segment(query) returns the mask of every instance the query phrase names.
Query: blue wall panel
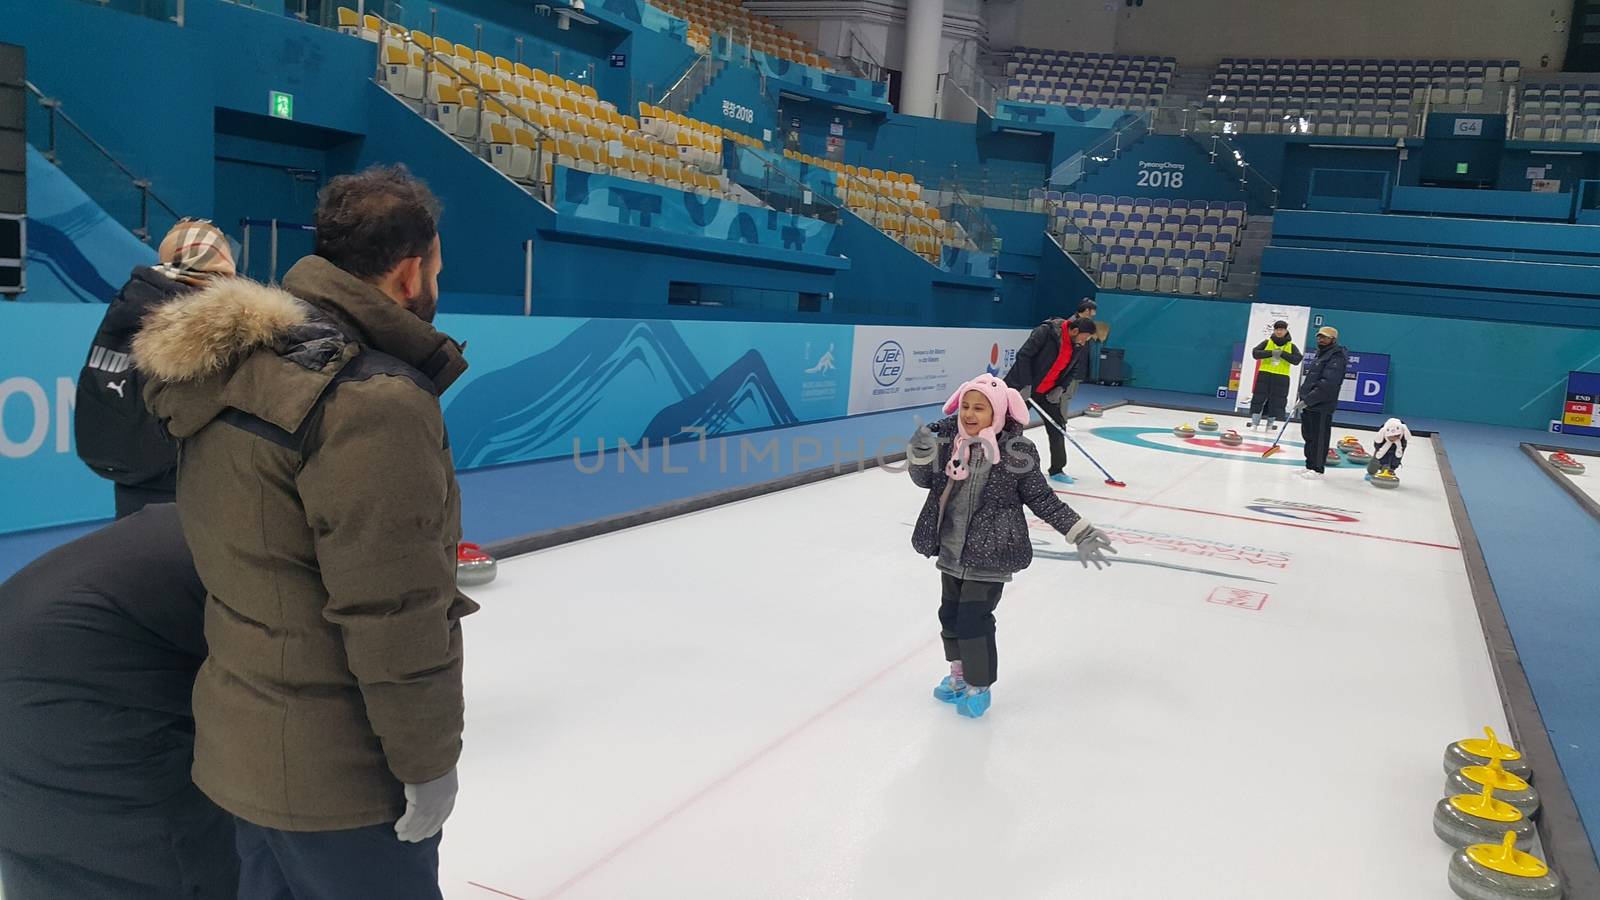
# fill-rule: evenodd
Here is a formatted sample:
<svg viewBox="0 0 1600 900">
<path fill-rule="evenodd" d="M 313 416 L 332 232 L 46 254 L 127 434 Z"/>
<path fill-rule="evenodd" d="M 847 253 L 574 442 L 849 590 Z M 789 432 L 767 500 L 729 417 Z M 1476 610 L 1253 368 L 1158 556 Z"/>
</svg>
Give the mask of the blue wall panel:
<svg viewBox="0 0 1600 900">
<path fill-rule="evenodd" d="M 1211 163 L 1209 153 L 1186 138 L 1162 135 L 1150 135 L 1109 163 L 1067 190 L 1138 198 L 1225 201 L 1249 200 L 1237 179 L 1224 173 Z"/>
<path fill-rule="evenodd" d="M 1314 306 L 1312 311 L 1340 330 L 1342 343 L 1363 352 L 1390 354 L 1389 411 L 1398 416 L 1423 416 L 1542 429 L 1560 408 L 1567 372 L 1600 364 L 1600 343 L 1592 329 L 1489 323 L 1364 311 L 1333 310 Z M 1100 292 L 1099 317 L 1115 324 L 1109 345 L 1126 348 L 1136 386 L 1208 394 L 1226 381 L 1231 345 L 1243 338 L 1249 304 Z"/>
</svg>

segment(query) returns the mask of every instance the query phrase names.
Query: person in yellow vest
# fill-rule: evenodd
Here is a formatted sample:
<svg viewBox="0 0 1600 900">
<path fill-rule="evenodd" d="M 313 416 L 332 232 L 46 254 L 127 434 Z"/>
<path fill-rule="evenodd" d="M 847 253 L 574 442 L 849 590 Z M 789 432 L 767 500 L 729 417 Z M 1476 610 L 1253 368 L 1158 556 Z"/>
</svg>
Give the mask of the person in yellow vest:
<svg viewBox="0 0 1600 900">
<path fill-rule="evenodd" d="M 1251 428 L 1260 427 L 1264 411 L 1269 431 L 1274 425 L 1276 419 L 1286 418 L 1286 404 L 1290 386 L 1292 368 L 1303 360 L 1303 353 L 1297 348 L 1288 332 L 1288 322 L 1281 320 L 1274 323 L 1272 334 L 1252 349 L 1252 357 L 1258 361 L 1255 384 L 1251 405 Z"/>
</svg>

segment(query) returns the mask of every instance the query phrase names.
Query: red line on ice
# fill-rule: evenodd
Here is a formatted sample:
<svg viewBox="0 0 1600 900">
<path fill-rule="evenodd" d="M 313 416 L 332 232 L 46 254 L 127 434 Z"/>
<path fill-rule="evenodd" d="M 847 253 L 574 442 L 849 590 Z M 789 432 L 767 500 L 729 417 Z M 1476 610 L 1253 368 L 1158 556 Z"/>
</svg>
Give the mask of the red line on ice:
<svg viewBox="0 0 1600 900">
<path fill-rule="evenodd" d="M 1094 499 L 1146 507 L 1150 507 L 1239 520 L 1256 523 L 1303 529 L 1389 542 L 1454 551 L 1461 550 L 1458 546 L 1342 530 L 1300 523 L 1271 520 L 1229 513 L 1113 497 L 1106 495 L 1060 490 L 1055 490 L 1057 494 Z"/>
<path fill-rule="evenodd" d="M 592 863 L 540 897 L 545 900 L 559 896 L 652 834 L 670 821 L 750 768 L 783 745 L 874 685 L 891 672 L 927 650 L 929 643 L 923 643 L 831 702 L 807 719 L 762 747 L 744 761 L 682 801 Z M 467 882 L 472 886 L 515 900 L 528 900 L 475 882 Z"/>
</svg>

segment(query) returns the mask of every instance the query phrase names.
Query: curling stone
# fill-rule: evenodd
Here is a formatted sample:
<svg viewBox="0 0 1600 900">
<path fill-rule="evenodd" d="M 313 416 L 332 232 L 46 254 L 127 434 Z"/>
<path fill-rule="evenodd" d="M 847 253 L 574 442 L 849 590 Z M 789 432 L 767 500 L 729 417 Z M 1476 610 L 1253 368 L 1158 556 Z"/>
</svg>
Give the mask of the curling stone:
<svg viewBox="0 0 1600 900">
<path fill-rule="evenodd" d="M 1341 449 L 1343 449 L 1351 445 L 1358 446 L 1362 445 L 1360 439 L 1351 435 L 1347 435 L 1339 440 L 1338 445 Z"/>
<path fill-rule="evenodd" d="M 462 543 L 458 545 L 457 568 L 457 586 L 476 586 L 493 582 L 497 573 L 497 562 L 494 557 L 483 551 L 480 546 L 472 543 Z"/>
<path fill-rule="evenodd" d="M 1486 766 L 1492 759 L 1499 759 L 1505 771 L 1531 782 L 1533 778 L 1531 768 L 1521 752 L 1514 747 L 1500 742 L 1492 728 L 1484 727 L 1485 739 L 1466 739 L 1448 744 L 1444 756 L 1444 770 L 1448 775 L 1466 766 Z"/>
<path fill-rule="evenodd" d="M 1467 900 L 1561 900 L 1563 893 L 1561 880 L 1542 860 L 1515 848 L 1515 832 L 1507 832 L 1499 843 L 1482 843 L 1463 848 L 1453 855 L 1448 866 L 1448 883 L 1456 895 Z"/>
<path fill-rule="evenodd" d="M 1516 807 L 1495 798 L 1493 786 L 1484 786 L 1480 794 L 1458 794 L 1439 800 L 1433 818 L 1433 831 L 1443 841 L 1457 849 L 1498 839 L 1508 832 L 1513 833 L 1516 846 L 1520 849 L 1531 849 L 1534 832 L 1533 822 Z"/>
<path fill-rule="evenodd" d="M 1196 431 L 1189 423 L 1185 423 L 1173 428 L 1173 435 L 1183 438 L 1191 438 L 1196 435 Z"/>
<path fill-rule="evenodd" d="M 1343 458 L 1337 451 L 1331 448 L 1327 452 L 1325 465 L 1330 466 L 1337 466 L 1343 464 Z"/>
<path fill-rule="evenodd" d="M 1083 415 L 1088 417 L 1099 418 L 1104 416 L 1104 408 L 1098 404 L 1091 404 L 1084 410 Z"/>
<path fill-rule="evenodd" d="M 1219 423 L 1212 417 L 1207 416 L 1202 418 L 1198 422 L 1198 430 L 1208 432 L 1215 432 L 1220 428 Z"/>
<path fill-rule="evenodd" d="M 1499 759 L 1493 759 L 1487 766 L 1468 766 L 1447 775 L 1444 793 L 1446 797 L 1461 794 L 1479 794 L 1486 785 L 1495 788 L 1495 797 L 1517 808 L 1526 816 L 1531 818 L 1539 809 L 1539 793 L 1525 780 L 1504 770 Z"/>
<path fill-rule="evenodd" d="M 1586 466 L 1567 453 L 1558 451 L 1553 453 L 1549 457 L 1549 461 L 1560 471 L 1567 474 L 1578 475 L 1584 474 Z"/>
<path fill-rule="evenodd" d="M 1347 458 L 1353 462 L 1365 462 L 1371 458 L 1371 454 L 1358 442 L 1346 444 L 1341 443 L 1338 448 Z"/>
<path fill-rule="evenodd" d="M 1236 446 L 1242 444 L 1243 438 L 1236 430 L 1230 429 L 1222 434 L 1219 439 L 1221 443 L 1231 446 Z"/>
<path fill-rule="evenodd" d="M 1382 489 L 1392 489 L 1396 488 L 1400 485 L 1400 481 L 1395 473 L 1387 469 L 1380 469 L 1367 478 L 1373 486 Z"/>
</svg>

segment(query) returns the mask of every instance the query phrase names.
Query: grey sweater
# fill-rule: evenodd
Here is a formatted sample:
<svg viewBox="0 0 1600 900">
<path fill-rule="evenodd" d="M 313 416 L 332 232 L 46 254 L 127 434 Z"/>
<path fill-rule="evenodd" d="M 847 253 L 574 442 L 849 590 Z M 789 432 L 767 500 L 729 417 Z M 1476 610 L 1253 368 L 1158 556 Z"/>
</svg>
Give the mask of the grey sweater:
<svg viewBox="0 0 1600 900">
<path fill-rule="evenodd" d="M 962 481 L 950 481 L 951 488 L 941 523 L 937 564 L 939 570 L 961 579 L 994 582 L 1008 582 L 1013 579 L 1009 573 L 961 565 L 962 551 L 966 543 L 969 524 L 979 504 L 984 486 L 988 480 L 993 463 L 988 459 L 984 445 L 973 443 L 968 459 L 969 477 Z"/>
</svg>

